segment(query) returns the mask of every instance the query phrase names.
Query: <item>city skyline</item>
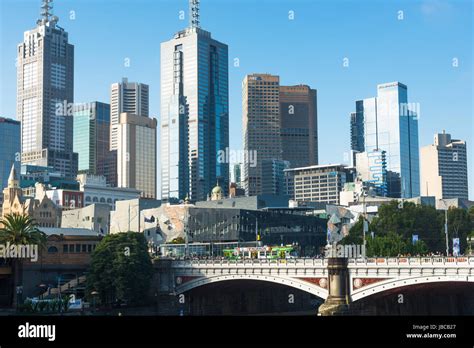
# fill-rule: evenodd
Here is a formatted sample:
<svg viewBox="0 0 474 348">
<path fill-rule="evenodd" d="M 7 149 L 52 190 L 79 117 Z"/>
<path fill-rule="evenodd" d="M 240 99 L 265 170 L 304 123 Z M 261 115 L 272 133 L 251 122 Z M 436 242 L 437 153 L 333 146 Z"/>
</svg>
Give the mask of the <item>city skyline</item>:
<svg viewBox="0 0 474 348">
<path fill-rule="evenodd" d="M 472 88 L 472 58 L 468 46 L 461 43 L 466 39 L 456 35 L 456 29 L 469 24 L 471 20 L 467 14 L 472 5 L 466 1 L 455 4 L 438 2 L 434 5 L 425 2 L 389 4 L 378 12 L 379 16 L 373 22 L 361 23 L 354 33 L 334 29 L 343 18 L 349 27 L 350 19 L 356 20 L 357 13 L 374 15 L 374 9 L 367 12 L 370 2 L 363 2 L 360 10 L 351 16 L 343 17 L 355 8 L 350 4 L 337 10 L 326 3 L 316 5 L 308 1 L 298 1 L 293 4 L 277 3 L 271 7 L 247 1 L 238 2 L 231 13 L 225 10 L 232 5 L 210 0 L 201 2 L 201 27 L 214 33 L 213 37 L 229 45 L 229 67 L 230 129 L 242 129 L 240 88 L 243 77 L 248 74 L 266 72 L 282 76 L 282 85 L 307 84 L 319 91 L 318 106 L 319 152 L 321 164 L 349 162 L 349 116 L 355 101 L 373 96 L 377 85 L 392 81 L 401 81 L 410 87 L 410 102 L 419 103 L 421 110 L 419 124 L 419 147 L 430 144 L 433 134 L 445 129 L 456 138 L 467 141 L 469 173 L 473 172 L 473 152 L 469 150 L 473 131 L 470 95 Z M 83 25 L 95 19 L 84 20 L 89 10 L 86 5 L 71 1 L 55 2 L 54 13 L 60 17 L 59 23 L 69 34 L 69 42 L 75 46 L 76 82 L 74 100 L 79 103 L 94 100 L 108 102 L 109 85 L 124 77 L 150 85 L 150 114 L 160 119 L 159 111 L 159 44 L 148 62 L 141 59 L 147 52 L 143 44 L 150 33 L 143 31 L 143 40 L 133 40 L 133 30 L 127 37 L 132 47 L 121 47 L 104 53 L 104 62 L 95 58 L 90 62 L 87 48 L 99 44 L 99 37 L 86 35 L 94 25 Z M 15 55 L 15 48 L 11 49 L 11 42 L 20 42 L 24 31 L 32 29 L 38 14 L 40 1 L 11 2 L 6 0 L 1 6 L 22 11 L 23 15 L 14 25 L 9 17 L 2 20 L 1 45 L 2 50 L 0 116 L 15 119 L 15 89 L 8 89 L 17 77 L 14 61 L 7 58 Z M 161 10 L 153 12 L 161 18 L 149 22 L 161 24 L 152 27 L 161 33 L 151 31 L 156 42 L 165 42 L 175 32 L 188 26 L 187 0 L 180 2 L 139 2 Z M 369 50 L 363 54 L 349 42 L 358 32 L 375 28 L 379 22 L 391 27 L 383 36 L 394 43 L 383 47 L 386 51 Z M 316 33 L 325 25 L 334 32 L 330 39 L 315 34 L 314 49 L 305 44 L 310 53 L 301 53 L 300 45 L 305 43 L 296 34 L 302 29 L 308 29 L 305 11 L 311 11 L 321 22 L 316 21 Z M 94 4 L 94 14 L 103 6 L 109 10 L 99 27 L 103 27 L 122 11 L 115 5 L 123 2 L 116 1 L 109 5 Z M 285 35 L 252 36 L 248 33 L 273 23 L 270 27 L 278 33 L 286 31 Z M 231 131 L 230 149 L 242 149 L 241 132 Z M 246 24 L 235 30 L 222 23 L 231 19 Z M 255 9 L 255 16 L 244 22 L 243 16 L 249 6 Z M 363 61 L 375 53 L 379 53 L 384 59 Z M 339 130 L 341 140 L 335 144 L 331 134 Z M 403 44 L 411 54 L 403 55 L 398 51 Z M 136 11 L 146 17 L 150 11 L 137 7 Z M 367 30 L 374 42 L 379 34 Z M 302 64 L 287 63 L 297 58 L 301 58 Z M 143 27 L 149 27 L 142 17 L 138 16 Z M 223 10 L 222 16 L 213 16 L 214 11 Z M 281 43 L 275 47 L 270 43 L 279 39 Z M 91 73 L 84 74 L 87 62 Z M 179 19 L 180 11 L 184 11 L 184 20 Z M 324 53 L 312 60 L 320 49 Z M 75 19 L 71 20 L 71 11 L 75 11 Z M 112 39 L 107 42 L 112 46 L 116 39 Z M 472 185 L 469 197 L 474 197 Z M 453 12 L 458 20 L 454 23 Z M 442 45 L 445 52 L 438 51 Z M 319 18 L 324 13 L 328 18 Z M 127 58 L 131 66 L 126 67 Z M 93 74 L 99 70 L 102 74 Z M 441 87 L 434 82 L 442 83 Z"/>
</svg>

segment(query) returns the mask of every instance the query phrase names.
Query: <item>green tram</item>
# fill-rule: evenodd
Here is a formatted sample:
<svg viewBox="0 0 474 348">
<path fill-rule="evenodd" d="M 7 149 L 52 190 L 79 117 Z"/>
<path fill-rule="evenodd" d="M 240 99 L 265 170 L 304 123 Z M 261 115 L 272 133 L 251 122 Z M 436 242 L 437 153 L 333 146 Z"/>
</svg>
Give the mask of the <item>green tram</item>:
<svg viewBox="0 0 474 348">
<path fill-rule="evenodd" d="M 295 247 L 291 245 L 284 246 L 273 246 L 251 247 L 238 247 L 230 249 L 223 249 L 224 258 L 229 260 L 250 259 L 282 259 L 295 258 L 298 256 L 297 251 Z"/>
</svg>

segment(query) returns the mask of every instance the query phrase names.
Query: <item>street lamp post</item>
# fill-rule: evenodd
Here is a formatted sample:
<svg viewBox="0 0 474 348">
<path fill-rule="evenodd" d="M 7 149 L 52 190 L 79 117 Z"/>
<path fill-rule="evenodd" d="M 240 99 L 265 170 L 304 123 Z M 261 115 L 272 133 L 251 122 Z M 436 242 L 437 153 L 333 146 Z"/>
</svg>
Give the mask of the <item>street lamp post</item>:
<svg viewBox="0 0 474 348">
<path fill-rule="evenodd" d="M 445 228 L 446 246 L 446 256 L 450 255 L 449 254 L 449 248 L 448 231 L 448 211 L 446 208 L 445 213 Z"/>
<path fill-rule="evenodd" d="M 185 211 L 184 221 L 184 225 L 185 243 L 185 258 L 188 258 L 189 256 L 189 247 L 188 228 L 188 222 L 189 216 L 187 207 L 184 207 Z"/>
<path fill-rule="evenodd" d="M 448 232 L 448 207 L 445 201 L 443 199 L 443 204 L 445 208 L 444 211 L 445 209 L 445 230 L 446 248 L 446 255 L 448 258 L 449 254 L 449 249 Z"/>
<path fill-rule="evenodd" d="M 96 291 L 92 291 L 91 294 L 93 297 L 93 312 L 97 311 L 96 310 L 96 297 L 99 293 Z"/>
<path fill-rule="evenodd" d="M 40 289 L 40 300 L 44 299 L 44 290 L 47 286 L 46 284 L 42 283 L 39 285 L 38 286 Z"/>
<path fill-rule="evenodd" d="M 59 275 L 58 278 L 58 303 L 60 304 L 59 300 L 60 301 L 62 296 L 61 295 L 61 282 L 60 284 L 61 279 L 61 275 Z M 61 305 L 59 305 L 59 312 L 61 313 Z"/>
<path fill-rule="evenodd" d="M 366 248 L 366 236 L 368 224 L 367 223 L 367 215 L 366 198 L 367 193 L 366 192 L 364 188 L 363 190 L 363 243 L 364 251 Z"/>
<path fill-rule="evenodd" d="M 22 299 L 20 299 L 20 295 L 21 297 L 23 293 L 23 285 L 19 285 L 18 287 L 17 285 L 15 292 L 16 290 L 16 309 L 18 312 L 18 308 Z"/>
</svg>

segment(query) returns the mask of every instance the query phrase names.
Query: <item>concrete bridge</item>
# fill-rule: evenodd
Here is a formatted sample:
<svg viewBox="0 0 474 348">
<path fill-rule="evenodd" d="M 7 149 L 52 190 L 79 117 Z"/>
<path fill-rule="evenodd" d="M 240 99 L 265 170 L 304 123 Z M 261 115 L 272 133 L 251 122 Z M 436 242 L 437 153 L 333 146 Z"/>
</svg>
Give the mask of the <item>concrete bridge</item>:
<svg viewBox="0 0 474 348">
<path fill-rule="evenodd" d="M 162 293 L 182 294 L 192 289 L 212 283 L 225 281 L 252 280 L 278 283 L 310 293 L 324 299 L 326 303 L 319 310 L 324 312 L 325 307 L 329 313 L 344 311 L 353 302 L 372 295 L 397 288 L 429 283 L 448 282 L 469 282 L 474 283 L 474 257 L 463 257 L 370 258 L 362 259 L 333 258 L 323 259 L 313 259 L 306 258 L 274 260 L 251 259 L 233 260 L 161 260 L 156 262 L 159 280 L 159 288 Z"/>
</svg>

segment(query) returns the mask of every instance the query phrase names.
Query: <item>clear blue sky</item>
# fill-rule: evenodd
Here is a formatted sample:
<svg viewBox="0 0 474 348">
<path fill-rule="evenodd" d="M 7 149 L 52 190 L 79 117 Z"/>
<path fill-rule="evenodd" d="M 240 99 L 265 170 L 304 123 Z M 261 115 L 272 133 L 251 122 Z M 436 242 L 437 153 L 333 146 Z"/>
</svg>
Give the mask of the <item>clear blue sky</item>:
<svg viewBox="0 0 474 348">
<path fill-rule="evenodd" d="M 213 37 L 229 45 L 231 149 L 241 149 L 241 81 L 246 74 L 257 72 L 279 74 L 282 84 L 307 84 L 318 90 L 319 146 L 320 163 L 344 162 L 344 153 L 349 150 L 349 113 L 355 109 L 355 100 L 375 96 L 377 83 L 399 81 L 407 85 L 409 102 L 420 103 L 419 133 L 421 146 L 432 143 L 434 133 L 445 129 L 455 137 L 468 141 L 470 185 L 470 198 L 474 200 L 474 170 L 473 73 L 473 7 L 470 0 L 390 1 L 385 0 L 357 1 L 327 0 L 201 0 L 201 26 L 212 33 Z M 152 116 L 159 117 L 160 43 L 170 39 L 175 32 L 188 26 L 188 0 L 56 0 L 54 12 L 60 19 L 59 24 L 69 32 L 69 42 L 75 45 L 75 102 L 86 102 L 96 100 L 109 102 L 109 86 L 123 77 L 150 85 L 150 107 Z M 0 0 L 0 116 L 15 118 L 16 71 L 15 64 L 17 44 L 22 41 L 24 31 L 33 28 L 39 15 L 40 0 Z M 241 65 L 234 68 L 232 60 L 237 57 Z M 349 58 L 349 67 L 343 68 L 343 58 Z M 125 58 L 130 58 L 131 67 L 124 67 Z M 181 10 L 185 11 L 185 21 L 178 18 Z M 459 66 L 453 67 L 453 58 L 458 58 Z M 294 20 L 289 20 L 289 11 L 294 11 Z M 403 20 L 399 20 L 399 11 L 403 11 Z M 75 20 L 69 17 L 74 10 Z"/>
</svg>

